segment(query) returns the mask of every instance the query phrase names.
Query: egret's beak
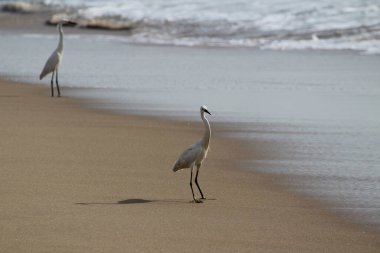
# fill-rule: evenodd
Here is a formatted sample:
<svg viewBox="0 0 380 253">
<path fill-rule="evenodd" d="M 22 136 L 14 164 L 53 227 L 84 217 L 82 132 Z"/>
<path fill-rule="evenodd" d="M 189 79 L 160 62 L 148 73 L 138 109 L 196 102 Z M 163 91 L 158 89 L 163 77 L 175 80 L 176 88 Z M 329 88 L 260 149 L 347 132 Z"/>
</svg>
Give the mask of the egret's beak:
<svg viewBox="0 0 380 253">
<path fill-rule="evenodd" d="M 210 115 L 212 114 L 208 111 L 209 110 L 204 109 L 204 111 Z"/>
</svg>

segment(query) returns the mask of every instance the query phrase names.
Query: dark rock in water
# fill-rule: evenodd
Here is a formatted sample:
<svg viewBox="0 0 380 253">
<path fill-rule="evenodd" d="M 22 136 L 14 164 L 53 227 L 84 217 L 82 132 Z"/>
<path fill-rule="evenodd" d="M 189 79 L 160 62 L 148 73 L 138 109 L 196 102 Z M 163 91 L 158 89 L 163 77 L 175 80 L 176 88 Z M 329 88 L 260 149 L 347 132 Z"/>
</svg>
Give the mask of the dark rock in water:
<svg viewBox="0 0 380 253">
<path fill-rule="evenodd" d="M 70 16 L 64 13 L 58 13 L 60 14 L 55 14 L 48 20 L 46 22 L 47 25 L 56 25 L 62 20 L 69 20 L 73 22 L 65 24 L 63 25 L 66 26 L 74 26 L 78 24 L 80 27 L 85 28 L 91 29 L 108 30 L 130 30 L 136 27 L 136 23 L 125 21 L 117 21 L 110 19 L 94 18 L 96 19 L 85 19 L 79 18 L 75 16 Z"/>
<path fill-rule="evenodd" d="M 72 27 L 77 25 L 77 24 L 76 20 L 68 16 L 68 15 L 64 13 L 60 13 L 58 14 L 54 14 L 50 19 L 45 22 L 47 25 L 51 25 L 55 26 L 56 25 L 62 20 L 70 20 L 70 22 L 64 23 L 63 26 L 68 26 Z"/>
<path fill-rule="evenodd" d="M 29 13 L 36 12 L 38 8 L 37 8 L 31 4 L 26 2 L 18 2 L 14 3 L 7 3 L 1 6 L 1 10 L 5 12 L 20 13 Z"/>
<path fill-rule="evenodd" d="M 129 30 L 134 29 L 136 25 L 132 22 L 119 22 L 111 20 L 105 19 L 93 19 L 91 20 L 85 20 L 81 22 L 81 26 L 92 29 L 112 30 Z"/>
</svg>

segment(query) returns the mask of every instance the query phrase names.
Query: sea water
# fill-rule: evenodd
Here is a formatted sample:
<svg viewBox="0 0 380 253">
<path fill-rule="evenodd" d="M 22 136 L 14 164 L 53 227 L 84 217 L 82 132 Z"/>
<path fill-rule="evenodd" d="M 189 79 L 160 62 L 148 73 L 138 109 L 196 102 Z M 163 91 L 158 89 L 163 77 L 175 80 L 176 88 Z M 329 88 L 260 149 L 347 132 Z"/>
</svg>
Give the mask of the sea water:
<svg viewBox="0 0 380 253">
<path fill-rule="evenodd" d="M 133 28 L 125 39 L 130 42 L 156 44 L 196 46 L 216 46 L 251 47 L 282 50 L 297 49 L 333 49 L 340 50 L 345 49 L 358 50 L 369 54 L 380 53 L 380 0 L 322 0 L 316 1 L 306 0 L 198 0 L 55 0 L 0 0 L 0 5 L 5 3 L 26 2 L 31 6 L 24 7 L 26 12 L 34 12 L 52 10 L 61 14 L 65 17 L 77 21 L 84 26 L 87 22 L 102 21 L 105 28 L 118 24 L 129 25 Z"/>
</svg>

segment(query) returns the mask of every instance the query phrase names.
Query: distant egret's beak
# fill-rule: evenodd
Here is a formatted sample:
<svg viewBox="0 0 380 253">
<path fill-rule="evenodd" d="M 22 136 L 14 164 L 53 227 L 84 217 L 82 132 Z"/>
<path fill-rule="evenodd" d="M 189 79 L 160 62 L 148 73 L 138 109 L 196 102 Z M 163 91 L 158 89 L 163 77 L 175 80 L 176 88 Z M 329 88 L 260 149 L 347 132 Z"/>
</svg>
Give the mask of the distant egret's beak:
<svg viewBox="0 0 380 253">
<path fill-rule="evenodd" d="M 206 109 L 203 110 L 210 115 L 212 114 Z"/>
</svg>

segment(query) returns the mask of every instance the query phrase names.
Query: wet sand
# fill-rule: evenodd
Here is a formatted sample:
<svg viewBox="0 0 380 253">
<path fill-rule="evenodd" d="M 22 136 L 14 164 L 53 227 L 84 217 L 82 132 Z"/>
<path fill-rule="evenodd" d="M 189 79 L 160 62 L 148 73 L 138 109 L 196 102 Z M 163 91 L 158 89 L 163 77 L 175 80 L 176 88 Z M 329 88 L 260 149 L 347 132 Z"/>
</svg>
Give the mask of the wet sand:
<svg viewBox="0 0 380 253">
<path fill-rule="evenodd" d="M 214 128 L 211 149 L 200 173 L 200 184 L 208 200 L 201 204 L 190 203 L 191 193 L 189 187 L 189 170 L 172 173 L 171 168 L 181 150 L 199 138 L 203 131 L 201 123 L 174 122 L 135 116 L 122 116 L 85 108 L 81 102 L 67 97 L 51 98 L 49 88 L 3 81 L 0 84 L 1 170 L 0 252 L 233 252 L 378 252 L 380 248 L 380 236 L 355 225 L 349 224 L 339 217 L 327 212 L 317 203 L 279 188 L 276 178 L 263 174 L 249 172 L 239 169 L 237 161 L 247 158 L 250 151 L 243 143 L 219 137 L 220 129 Z"/>
</svg>

